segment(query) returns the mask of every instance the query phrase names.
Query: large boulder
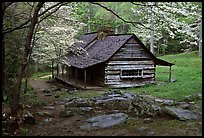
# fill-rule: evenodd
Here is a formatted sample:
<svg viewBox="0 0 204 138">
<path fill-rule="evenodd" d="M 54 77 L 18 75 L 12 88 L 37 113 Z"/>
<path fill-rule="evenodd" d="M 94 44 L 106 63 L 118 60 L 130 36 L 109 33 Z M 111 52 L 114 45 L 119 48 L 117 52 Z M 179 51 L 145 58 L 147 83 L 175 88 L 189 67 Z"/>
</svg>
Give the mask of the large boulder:
<svg viewBox="0 0 204 138">
<path fill-rule="evenodd" d="M 148 102 L 146 99 L 141 96 L 137 94 L 135 95 L 134 96 L 132 100 L 131 107 L 132 105 L 131 110 L 131 112 L 135 114 L 132 115 L 136 116 L 147 117 L 152 117 L 156 116 L 161 109 L 160 107 Z"/>
<path fill-rule="evenodd" d="M 116 110 L 128 110 L 131 103 L 131 101 L 125 98 L 121 97 L 110 97 L 109 99 L 101 100 L 97 100 L 95 104 L 97 106 L 103 107 L 107 109 Z"/>
<path fill-rule="evenodd" d="M 102 115 L 93 117 L 86 120 L 85 119 L 85 123 L 81 126 L 80 125 L 80 129 L 93 129 L 108 128 L 118 124 L 120 124 L 124 122 L 125 122 L 128 117 L 129 116 L 123 113 L 118 113 L 116 114 Z"/>
<path fill-rule="evenodd" d="M 190 120 L 201 120 L 201 116 L 192 112 L 192 111 L 184 109 L 172 107 L 165 107 L 163 110 L 164 113 L 169 115 L 170 116 L 175 118 L 176 119 L 183 120 L 181 121 Z"/>
<path fill-rule="evenodd" d="M 84 116 L 89 115 L 95 112 L 96 108 L 92 107 L 69 107 L 67 108 L 66 108 L 60 111 L 60 117 L 69 117 L 75 114 Z"/>
<path fill-rule="evenodd" d="M 93 103 L 94 102 L 87 98 L 79 98 L 77 99 L 73 99 L 72 101 L 65 103 L 65 106 L 66 108 L 71 107 L 88 107 L 92 106 Z"/>
</svg>

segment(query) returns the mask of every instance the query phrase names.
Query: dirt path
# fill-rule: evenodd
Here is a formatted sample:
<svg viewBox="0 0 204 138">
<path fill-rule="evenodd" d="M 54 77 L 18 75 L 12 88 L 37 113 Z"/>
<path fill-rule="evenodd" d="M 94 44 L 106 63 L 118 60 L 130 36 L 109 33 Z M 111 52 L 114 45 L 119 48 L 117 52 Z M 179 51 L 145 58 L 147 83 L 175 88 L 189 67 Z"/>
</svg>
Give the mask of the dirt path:
<svg viewBox="0 0 204 138">
<path fill-rule="evenodd" d="M 39 99 L 46 102 L 46 103 L 50 103 L 54 101 L 54 97 L 52 96 L 47 97 L 42 93 L 43 92 L 41 91 L 46 89 L 47 90 L 52 88 L 52 84 L 49 83 L 45 80 L 29 80 L 28 82 L 33 88 L 37 95 Z"/>
<path fill-rule="evenodd" d="M 139 118 L 130 119 L 127 123 L 117 126 L 110 128 L 94 130 L 80 130 L 79 127 L 82 122 L 91 116 L 86 116 L 74 115 L 68 118 L 63 118 L 59 116 L 60 111 L 62 111 L 65 107 L 55 105 L 56 98 L 53 96 L 47 96 L 41 91 L 44 89 L 51 89 L 54 83 L 49 83 L 45 80 L 29 80 L 29 84 L 31 84 L 39 99 L 45 102 L 47 104 L 31 110 L 36 113 L 46 113 L 42 115 L 35 115 L 36 119 L 36 124 L 29 127 L 29 132 L 26 134 L 30 136 L 32 135 L 36 136 L 40 135 L 40 136 L 44 135 L 49 136 L 101 136 L 146 136 L 150 135 L 169 136 L 173 135 L 174 136 L 189 136 L 187 135 L 196 136 L 202 136 L 202 122 L 189 121 L 185 122 L 180 121 L 176 120 L 170 120 L 162 118 L 156 118 L 151 122 L 145 122 L 143 119 Z M 53 109 L 44 109 L 43 106 L 51 106 L 56 107 Z"/>
</svg>

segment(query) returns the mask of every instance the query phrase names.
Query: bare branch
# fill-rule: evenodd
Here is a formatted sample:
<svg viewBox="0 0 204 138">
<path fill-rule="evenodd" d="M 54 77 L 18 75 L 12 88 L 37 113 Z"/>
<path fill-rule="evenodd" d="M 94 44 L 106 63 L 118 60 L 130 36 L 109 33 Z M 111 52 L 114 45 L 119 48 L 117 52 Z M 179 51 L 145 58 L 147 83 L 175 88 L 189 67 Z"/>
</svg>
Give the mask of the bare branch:
<svg viewBox="0 0 204 138">
<path fill-rule="evenodd" d="M 155 6 L 155 2 L 154 4 L 147 4 L 143 2 L 141 3 L 130 2 L 134 5 L 141 6 Z"/>
<path fill-rule="evenodd" d="M 116 16 L 118 18 L 127 23 L 129 23 L 133 25 L 135 27 L 136 27 L 135 23 L 136 24 L 140 25 L 147 29 L 151 30 L 151 28 L 147 27 L 143 24 L 141 22 L 129 21 L 128 21 L 124 19 L 112 10 L 105 6 L 98 3 L 92 2 L 91 3 L 99 6 L 110 12 Z"/>
<path fill-rule="evenodd" d="M 69 2 L 64 2 L 66 3 L 63 3 L 60 5 L 55 9 L 44 17 L 37 22 L 39 23 L 54 13 L 62 6 L 67 4 Z"/>
<path fill-rule="evenodd" d="M 17 59 L 18 58 L 14 58 L 11 63 L 10 66 L 9 64 L 7 68 L 6 66 L 6 69 L 2 72 L 6 72 L 14 63 Z"/>
<path fill-rule="evenodd" d="M 34 6 L 35 5 L 31 5 L 30 2 L 27 2 L 28 5 L 33 8 Z"/>
<path fill-rule="evenodd" d="M 9 28 L 3 31 L 2 34 L 5 35 L 5 34 L 13 32 L 13 31 L 25 28 L 26 28 L 30 25 L 26 25 L 31 21 L 31 18 L 29 19 L 20 25 L 16 27 L 12 28 Z M 42 13 L 38 14 L 38 18 L 39 17 L 43 15 L 50 10 L 59 5 L 62 6 L 68 3 L 66 2 L 60 2 L 48 8 L 44 11 Z"/>
</svg>

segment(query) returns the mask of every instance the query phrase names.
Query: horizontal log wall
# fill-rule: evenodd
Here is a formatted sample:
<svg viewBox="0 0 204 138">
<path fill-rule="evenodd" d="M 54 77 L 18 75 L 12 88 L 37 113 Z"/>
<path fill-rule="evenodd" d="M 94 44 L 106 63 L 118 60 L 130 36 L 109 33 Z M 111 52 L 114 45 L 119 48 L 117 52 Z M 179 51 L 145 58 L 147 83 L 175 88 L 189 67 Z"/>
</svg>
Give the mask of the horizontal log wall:
<svg viewBox="0 0 204 138">
<path fill-rule="evenodd" d="M 106 63 L 105 72 L 105 84 L 110 87 L 119 88 L 133 87 L 140 86 L 144 85 L 148 83 L 153 83 L 155 79 L 155 67 L 156 67 L 154 62 L 148 54 L 140 45 L 136 40 L 132 38 L 125 45 L 121 47 L 119 51 L 115 53 L 113 57 Z M 133 78 L 121 78 L 121 70 L 130 69 L 136 69 L 138 68 L 142 68 L 143 70 L 143 76 L 139 78 L 131 77 Z"/>
<path fill-rule="evenodd" d="M 113 60 L 128 59 L 132 58 L 136 59 L 138 58 L 151 59 L 150 55 L 148 55 L 148 53 L 141 47 L 139 43 L 132 43 L 130 44 L 128 43 L 124 45 L 119 51 L 114 54 L 114 56 L 110 59 Z"/>
</svg>

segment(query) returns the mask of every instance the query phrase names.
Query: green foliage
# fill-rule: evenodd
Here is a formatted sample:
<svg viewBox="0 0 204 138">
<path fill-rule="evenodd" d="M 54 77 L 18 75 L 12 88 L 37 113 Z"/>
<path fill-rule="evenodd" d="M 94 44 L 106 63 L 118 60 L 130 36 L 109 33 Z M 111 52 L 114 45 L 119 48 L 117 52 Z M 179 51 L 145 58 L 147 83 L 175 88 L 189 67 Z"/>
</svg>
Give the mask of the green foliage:
<svg viewBox="0 0 204 138">
<path fill-rule="evenodd" d="M 202 59 L 197 56 L 197 52 L 193 51 L 195 52 L 176 54 L 172 55 L 168 55 L 160 57 L 161 59 L 166 60 L 175 64 L 172 68 L 172 78 L 176 79 L 178 81 L 174 82 L 168 82 L 169 72 L 168 74 L 169 68 L 167 67 L 157 66 L 156 71 L 156 80 L 164 82 L 164 84 L 162 85 L 157 85 L 153 84 L 147 85 L 143 87 L 137 88 L 131 88 L 127 90 L 129 91 L 142 92 L 147 92 L 152 95 L 164 98 L 168 98 L 182 101 L 185 97 L 185 96 L 190 95 L 196 93 L 201 93 L 202 91 Z"/>
<path fill-rule="evenodd" d="M 20 94 L 20 99 L 22 104 L 23 103 L 24 105 L 28 105 L 32 107 L 38 107 L 44 105 L 45 105 L 44 101 L 40 101 L 33 89 L 28 83 L 26 94 L 25 92 L 24 94 L 25 83 L 26 82 L 22 81 L 21 90 L 22 90 Z"/>
<path fill-rule="evenodd" d="M 91 3 L 89 8 L 88 3 L 81 2 L 77 2 L 79 3 L 76 3 L 75 7 L 73 10 L 73 16 L 77 18 L 80 21 L 86 24 L 88 24 L 87 25 L 83 27 L 79 33 L 80 34 L 88 33 L 87 32 L 87 27 L 90 26 L 91 32 L 93 32 L 97 31 L 98 27 L 102 25 L 109 25 L 114 28 L 118 27 L 118 28 L 123 26 L 124 25 L 123 21 L 119 20 L 116 16 L 100 7 L 96 5 L 92 4 Z M 130 7 L 128 7 L 128 3 L 120 2 L 113 2 L 115 3 L 109 2 L 102 2 L 102 4 L 106 6 L 117 14 L 126 18 L 130 17 L 131 13 L 129 14 L 125 14 L 126 10 Z M 88 8 L 90 11 L 90 21 L 88 18 Z"/>
<path fill-rule="evenodd" d="M 19 131 L 19 135 L 22 136 L 27 136 L 27 135 L 29 131 L 28 127 L 27 129 L 28 126 L 23 126 L 25 127 L 21 127 Z"/>
</svg>

